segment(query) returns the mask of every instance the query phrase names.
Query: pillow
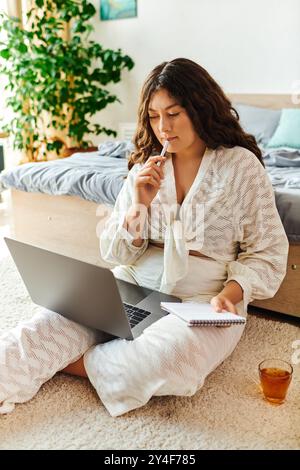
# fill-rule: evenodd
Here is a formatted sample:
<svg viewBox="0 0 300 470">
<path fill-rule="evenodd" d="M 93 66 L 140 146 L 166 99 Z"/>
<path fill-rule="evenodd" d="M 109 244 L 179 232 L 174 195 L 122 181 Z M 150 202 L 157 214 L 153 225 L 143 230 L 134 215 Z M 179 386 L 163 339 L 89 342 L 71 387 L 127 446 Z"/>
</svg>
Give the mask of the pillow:
<svg viewBox="0 0 300 470">
<path fill-rule="evenodd" d="M 106 141 L 99 144 L 98 147 L 99 155 L 102 156 L 106 156 L 118 158 L 127 158 L 134 149 L 135 147 L 133 143 L 131 141 L 127 140 L 124 140 L 120 141 Z"/>
<path fill-rule="evenodd" d="M 275 132 L 271 139 L 267 144 L 267 148 L 287 147 L 296 149 L 300 149 L 300 109 L 283 109 L 278 127 Z"/>
<path fill-rule="evenodd" d="M 237 111 L 240 117 L 240 123 L 242 127 L 246 132 L 255 136 L 257 143 L 263 146 L 267 144 L 274 133 L 278 125 L 280 120 L 281 110 L 274 110 L 262 108 L 241 104 L 234 104 L 233 102 L 233 106 Z"/>
</svg>

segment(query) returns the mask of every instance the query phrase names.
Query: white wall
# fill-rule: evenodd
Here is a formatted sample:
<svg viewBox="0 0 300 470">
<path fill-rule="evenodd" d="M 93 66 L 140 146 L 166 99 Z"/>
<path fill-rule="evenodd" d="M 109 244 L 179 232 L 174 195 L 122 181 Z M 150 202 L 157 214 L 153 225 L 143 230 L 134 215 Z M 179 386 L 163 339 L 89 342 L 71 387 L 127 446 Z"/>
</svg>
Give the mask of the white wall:
<svg viewBox="0 0 300 470">
<path fill-rule="evenodd" d="M 99 21 L 99 5 L 101 0 L 91 0 L 97 9 L 97 17 L 92 21 L 96 31 L 92 38 L 107 48 L 120 48 L 136 62 L 133 71 L 124 73 L 122 83 L 110 87 L 124 103 L 111 105 L 100 113 L 97 120 L 102 124 L 117 129 L 120 122 L 135 121 L 139 91 L 148 72 L 160 62 L 178 57 L 186 57 L 196 61 L 206 68 L 209 72 L 227 92 L 244 93 L 290 93 L 294 82 L 300 79 L 300 0 L 138 0 L 138 18 L 107 21 Z M 98 142 L 106 138 L 99 136 Z"/>
</svg>

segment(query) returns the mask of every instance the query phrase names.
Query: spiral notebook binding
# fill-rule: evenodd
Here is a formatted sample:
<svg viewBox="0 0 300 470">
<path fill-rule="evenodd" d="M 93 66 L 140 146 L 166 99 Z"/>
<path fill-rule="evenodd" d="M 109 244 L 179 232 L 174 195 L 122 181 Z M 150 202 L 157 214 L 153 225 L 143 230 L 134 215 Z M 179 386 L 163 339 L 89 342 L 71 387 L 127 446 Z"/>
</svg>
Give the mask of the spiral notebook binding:
<svg viewBox="0 0 300 470">
<path fill-rule="evenodd" d="M 225 326 L 235 324 L 242 324 L 245 322 L 241 320 L 228 320 L 230 321 L 224 320 L 190 320 L 189 323 L 191 325 L 201 325 L 201 326 L 205 325 L 216 326 L 221 325 Z"/>
<path fill-rule="evenodd" d="M 226 312 L 218 313 L 214 311 L 210 303 L 185 302 L 181 303 L 175 302 L 161 302 L 161 308 L 167 312 L 175 314 L 190 326 L 227 326 L 246 323 L 246 319 L 240 315 L 236 315 L 231 312 Z"/>
</svg>

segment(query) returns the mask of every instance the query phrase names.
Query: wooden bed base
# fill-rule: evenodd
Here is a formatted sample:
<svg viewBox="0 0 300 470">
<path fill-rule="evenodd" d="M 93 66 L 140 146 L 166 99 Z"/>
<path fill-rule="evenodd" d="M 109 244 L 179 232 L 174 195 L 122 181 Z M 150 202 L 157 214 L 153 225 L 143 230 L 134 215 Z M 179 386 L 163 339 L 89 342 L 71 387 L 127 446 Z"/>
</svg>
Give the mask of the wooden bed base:
<svg viewBox="0 0 300 470">
<path fill-rule="evenodd" d="M 112 208 L 92 202 L 83 200 L 74 196 L 56 196 L 38 193 L 29 193 L 13 189 L 11 199 L 13 220 L 12 233 L 19 240 L 30 243 L 55 252 L 101 266 L 112 267 L 101 259 L 99 248 L 99 239 L 97 234 L 101 233 L 106 219 L 111 212 Z M 254 302 L 253 306 L 300 317 L 300 245 L 290 245 L 287 275 L 281 287 L 274 298 Z"/>
<path fill-rule="evenodd" d="M 100 258 L 99 239 L 97 235 L 102 231 L 105 221 L 111 212 L 112 208 L 73 196 L 57 196 L 40 193 L 29 193 L 11 188 L 11 204 L 12 224 L 11 231 L 13 236 L 21 241 L 30 243 L 52 251 L 96 265 L 105 266 L 110 266 Z M 99 215 L 107 213 L 105 218 Z"/>
</svg>

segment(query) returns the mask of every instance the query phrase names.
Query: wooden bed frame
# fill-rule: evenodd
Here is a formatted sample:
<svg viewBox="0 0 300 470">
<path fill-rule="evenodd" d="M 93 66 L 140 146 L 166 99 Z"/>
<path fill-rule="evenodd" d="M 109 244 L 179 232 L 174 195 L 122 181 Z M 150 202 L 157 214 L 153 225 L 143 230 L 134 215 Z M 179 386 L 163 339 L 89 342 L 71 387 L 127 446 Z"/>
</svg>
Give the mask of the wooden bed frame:
<svg viewBox="0 0 300 470">
<path fill-rule="evenodd" d="M 112 267 L 101 259 L 99 251 L 99 236 L 106 220 L 113 208 L 71 196 L 58 196 L 36 193 L 29 193 L 13 189 L 11 193 L 12 215 L 12 234 L 19 240 L 37 245 L 47 249 L 97 265 Z M 253 306 L 300 317 L 300 244 L 291 244 L 289 252 L 287 274 L 277 294 L 271 299 L 252 302 Z M 246 104 L 274 109 L 297 106 L 291 102 L 291 95 L 230 94 L 232 101 Z M 107 217 L 102 217 L 105 212 Z"/>
</svg>

